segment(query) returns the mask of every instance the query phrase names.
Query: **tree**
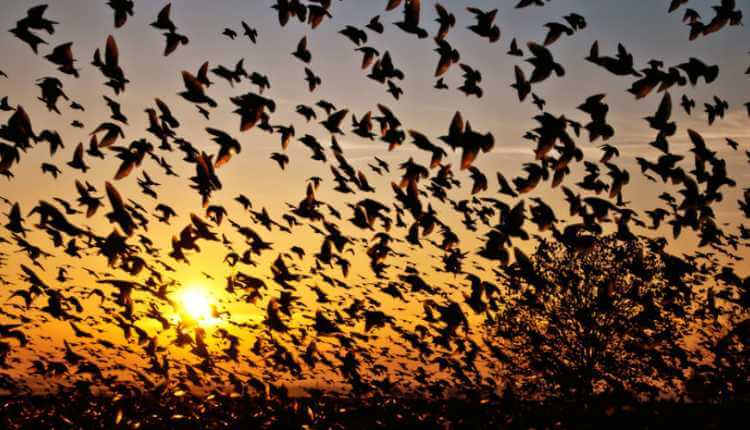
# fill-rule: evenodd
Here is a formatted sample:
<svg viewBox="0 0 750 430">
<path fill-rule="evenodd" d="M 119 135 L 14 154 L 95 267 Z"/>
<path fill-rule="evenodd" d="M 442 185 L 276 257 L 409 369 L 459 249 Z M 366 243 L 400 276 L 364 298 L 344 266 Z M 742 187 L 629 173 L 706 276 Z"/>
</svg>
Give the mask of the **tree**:
<svg viewBox="0 0 750 430">
<path fill-rule="evenodd" d="M 689 359 L 682 344 L 689 327 L 688 309 L 692 299 L 692 284 L 697 280 L 693 264 L 664 252 L 664 241 L 653 239 L 622 240 L 613 235 L 593 238 L 588 247 L 579 251 L 557 242 L 542 241 L 531 258 L 516 249 L 516 261 L 505 270 L 509 299 L 487 326 L 499 348 L 506 351 L 509 389 L 516 395 L 531 399 L 558 399 L 586 403 L 599 395 L 615 395 L 641 399 L 652 399 L 663 393 L 679 391 Z"/>
<path fill-rule="evenodd" d="M 750 402 L 750 277 L 740 278 L 731 267 L 714 264 L 712 278 L 717 282 L 700 292 L 705 295 L 696 312 L 699 328 L 700 348 L 696 351 L 695 368 L 688 385 L 688 391 L 693 400 L 713 402 Z"/>
</svg>

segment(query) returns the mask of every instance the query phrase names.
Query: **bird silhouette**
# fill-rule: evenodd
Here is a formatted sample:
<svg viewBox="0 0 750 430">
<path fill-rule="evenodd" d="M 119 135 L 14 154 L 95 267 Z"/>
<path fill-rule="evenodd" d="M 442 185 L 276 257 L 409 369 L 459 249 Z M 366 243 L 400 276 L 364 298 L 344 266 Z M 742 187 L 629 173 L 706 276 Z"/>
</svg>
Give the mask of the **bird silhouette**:
<svg viewBox="0 0 750 430">
<path fill-rule="evenodd" d="M 109 0 L 107 3 L 112 9 L 114 13 L 114 24 L 115 28 L 120 28 L 124 26 L 127 22 L 128 17 L 131 16 L 132 17 L 134 13 L 134 0 Z"/>
<path fill-rule="evenodd" d="M 421 8 L 421 0 L 404 0 L 403 21 L 396 22 L 395 25 L 405 32 L 416 35 L 420 39 L 428 38 L 428 31 L 419 26 L 420 22 Z"/>
<path fill-rule="evenodd" d="M 631 75 L 640 77 L 642 75 L 634 69 L 634 62 L 633 55 L 628 52 L 622 44 L 618 44 L 618 48 L 616 57 L 604 57 L 600 56 L 599 51 L 598 40 L 592 46 L 586 60 L 604 68 L 611 73 L 620 76 L 624 76 Z"/>
<path fill-rule="evenodd" d="M 214 142 L 220 145 L 220 148 L 213 167 L 218 168 L 227 163 L 232 157 L 232 156 L 241 152 L 241 146 L 239 142 L 228 134 L 220 130 L 212 128 L 206 128 L 206 131 L 211 135 Z"/>
<path fill-rule="evenodd" d="M 48 19 L 44 17 L 48 5 L 38 5 L 27 10 L 27 15 L 16 23 L 15 27 L 9 31 L 16 37 L 30 46 L 36 55 L 38 52 L 38 46 L 41 44 L 48 44 L 45 40 L 33 33 L 32 30 L 44 30 L 50 35 L 55 34 L 55 28 L 53 27 L 59 23 Z"/>
<path fill-rule="evenodd" d="M 115 94 L 119 94 L 125 90 L 125 85 L 130 82 L 125 76 L 124 72 L 119 64 L 119 50 L 114 38 L 110 35 L 106 40 L 104 60 L 102 63 L 100 51 L 97 47 L 95 51 L 92 65 L 100 69 L 101 73 L 110 80 L 106 84 L 114 90 Z"/>
<path fill-rule="evenodd" d="M 59 66 L 58 70 L 63 73 L 71 75 L 77 78 L 80 76 L 78 69 L 74 68 L 73 62 L 77 61 L 73 58 L 72 47 L 72 41 L 58 46 L 49 54 L 45 56 L 46 59 Z"/>
<path fill-rule="evenodd" d="M 559 77 L 564 76 L 565 72 L 564 68 L 559 64 L 555 62 L 551 52 L 544 47 L 530 41 L 527 46 L 533 57 L 525 60 L 534 66 L 534 69 L 529 80 L 531 84 L 541 82 L 550 77 L 553 72 Z"/>
<path fill-rule="evenodd" d="M 448 12 L 440 3 L 435 3 L 435 9 L 438 15 L 436 19 L 440 26 L 436 35 L 435 38 L 439 40 L 444 40 L 447 36 L 450 29 L 454 27 L 456 22 L 456 19 L 454 14 Z"/>
<path fill-rule="evenodd" d="M 215 107 L 219 105 L 211 98 L 205 94 L 204 84 L 188 71 L 182 71 L 183 82 L 186 90 L 178 94 L 188 101 L 197 104 L 206 104 L 211 107 Z"/>
<path fill-rule="evenodd" d="M 307 48 L 307 38 L 306 36 L 301 39 L 297 45 L 296 51 L 291 54 L 296 57 L 305 63 L 309 64 L 312 58 L 312 54 Z"/>
<path fill-rule="evenodd" d="M 257 42 L 258 33 L 256 29 L 249 26 L 245 21 L 241 21 L 241 24 L 243 28 L 243 35 L 249 38 L 253 44 L 256 44 Z"/>
<path fill-rule="evenodd" d="M 438 46 L 435 50 L 440 56 L 440 58 L 435 73 L 435 77 L 439 77 L 445 74 L 449 69 L 451 65 L 460 61 L 460 55 L 458 51 L 452 48 L 452 47 L 449 43 L 442 39 L 436 38 L 435 40 Z"/>
<path fill-rule="evenodd" d="M 519 57 L 523 56 L 523 51 L 519 48 L 518 47 L 517 43 L 516 38 L 513 38 L 510 44 L 508 53 L 506 54 L 513 56 L 519 56 Z"/>
<path fill-rule="evenodd" d="M 383 25 L 380 21 L 380 17 L 381 16 L 377 15 L 370 20 L 366 26 L 366 28 L 367 28 L 376 33 L 381 34 L 384 32 L 384 27 Z"/>
<path fill-rule="evenodd" d="M 494 23 L 498 10 L 494 9 L 486 12 L 480 9 L 473 7 L 467 7 L 468 11 L 473 14 L 477 23 L 467 28 L 481 37 L 486 38 L 492 43 L 496 42 L 500 37 L 501 33 L 500 28 L 496 25 Z"/>
</svg>

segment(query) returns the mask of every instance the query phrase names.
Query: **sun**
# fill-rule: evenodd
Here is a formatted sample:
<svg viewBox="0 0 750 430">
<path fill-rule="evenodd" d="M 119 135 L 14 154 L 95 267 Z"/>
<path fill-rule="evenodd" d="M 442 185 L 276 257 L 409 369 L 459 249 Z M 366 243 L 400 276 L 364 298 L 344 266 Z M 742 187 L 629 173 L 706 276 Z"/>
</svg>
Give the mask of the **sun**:
<svg viewBox="0 0 750 430">
<path fill-rule="evenodd" d="M 214 301 L 212 297 L 205 286 L 197 284 L 192 284 L 181 290 L 178 294 L 178 300 L 180 307 L 180 315 L 183 321 L 194 323 L 201 325 L 212 325 L 217 323 L 219 319 L 214 316 L 214 308 L 213 310 Z"/>
</svg>

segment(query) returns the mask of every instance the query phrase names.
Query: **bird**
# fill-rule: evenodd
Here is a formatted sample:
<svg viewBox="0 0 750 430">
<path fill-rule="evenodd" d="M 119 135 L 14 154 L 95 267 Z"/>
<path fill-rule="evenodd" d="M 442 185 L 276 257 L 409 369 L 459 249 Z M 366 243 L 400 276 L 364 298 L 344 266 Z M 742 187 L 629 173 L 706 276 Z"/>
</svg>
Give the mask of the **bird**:
<svg viewBox="0 0 750 430">
<path fill-rule="evenodd" d="M 430 168 L 434 168 L 440 165 L 443 159 L 447 154 L 443 149 L 430 142 L 428 138 L 423 134 L 415 130 L 409 130 L 408 133 L 412 139 L 412 143 L 418 148 L 431 154 Z"/>
<path fill-rule="evenodd" d="M 85 164 L 83 157 L 84 151 L 82 143 L 79 143 L 76 147 L 74 153 L 73 159 L 67 163 L 71 168 L 81 170 L 84 174 L 89 168 L 89 166 Z"/>
<path fill-rule="evenodd" d="M 125 90 L 125 85 L 130 82 L 125 76 L 124 72 L 119 64 L 119 50 L 114 38 L 110 35 L 107 39 L 105 49 L 104 61 L 102 61 L 99 47 L 95 51 L 92 63 L 95 67 L 99 68 L 102 74 L 110 80 L 105 84 L 111 87 L 118 95 Z"/>
<path fill-rule="evenodd" d="M 62 114 L 57 106 L 57 102 L 61 97 L 65 100 L 69 100 L 69 98 L 63 90 L 63 84 L 59 79 L 51 77 L 40 78 L 37 84 L 40 88 L 42 92 L 42 96 L 38 99 L 44 102 L 49 111 L 53 111 L 58 114 Z"/>
<path fill-rule="evenodd" d="M 291 54 L 305 63 L 309 64 L 312 58 L 311 52 L 307 48 L 307 38 L 308 37 L 304 36 L 297 45 L 296 51 Z"/>
<path fill-rule="evenodd" d="M 307 8 L 297 0 L 290 1 L 288 0 L 277 0 L 276 4 L 270 6 L 278 12 L 278 20 L 281 27 L 285 26 L 288 22 L 290 18 L 295 17 L 299 19 L 299 21 L 304 23 L 307 17 Z"/>
<path fill-rule="evenodd" d="M 105 157 L 99 148 L 99 143 L 95 133 L 94 135 L 91 136 L 88 147 L 86 150 L 87 154 L 93 157 L 104 159 Z"/>
<path fill-rule="evenodd" d="M 364 70 L 368 68 L 373 64 L 375 60 L 380 54 L 378 50 L 374 48 L 367 46 L 356 48 L 355 51 L 363 53 L 363 58 L 362 62 L 361 67 Z"/>
<path fill-rule="evenodd" d="M 315 89 L 323 82 L 319 76 L 315 75 L 313 71 L 306 67 L 305 70 L 305 79 L 308 84 L 308 88 L 310 92 L 314 92 Z"/>
<path fill-rule="evenodd" d="M 703 77 L 706 84 L 709 84 L 716 80 L 719 74 L 719 67 L 716 65 L 707 65 L 700 60 L 693 57 L 688 62 L 680 64 L 677 67 L 685 72 L 688 76 L 689 81 L 693 86 L 697 84 L 699 78 Z"/>
<path fill-rule="evenodd" d="M 127 22 L 128 17 L 131 16 L 132 17 L 134 13 L 134 0 L 108 0 L 107 4 L 111 7 L 114 12 L 114 24 L 115 28 L 120 28 L 124 26 Z"/>
<path fill-rule="evenodd" d="M 683 5 L 688 3 L 688 0 L 671 0 L 668 10 L 668 13 L 672 13 L 678 9 Z"/>
<path fill-rule="evenodd" d="M 543 43 L 544 46 L 548 46 L 554 43 L 564 34 L 568 36 L 572 35 L 574 32 L 574 30 L 566 25 L 556 22 L 546 23 L 545 26 L 548 30 L 548 31 Z"/>
<path fill-rule="evenodd" d="M 283 171 L 289 162 L 289 157 L 286 155 L 282 153 L 275 152 L 271 154 L 271 159 L 277 162 L 279 166 Z"/>
<path fill-rule="evenodd" d="M 58 70 L 63 73 L 71 75 L 77 78 L 80 77 L 79 71 L 73 65 L 76 60 L 73 58 L 72 48 L 73 42 L 69 42 L 58 46 L 53 49 L 52 53 L 45 56 L 46 59 L 59 66 Z"/>
<path fill-rule="evenodd" d="M 360 29 L 350 25 L 348 25 L 338 33 L 343 35 L 353 42 L 355 45 L 359 46 L 364 43 L 367 43 L 367 33 Z"/>
<path fill-rule="evenodd" d="M 160 30 L 164 30 L 170 33 L 173 33 L 178 29 L 172 21 L 170 16 L 171 12 L 171 3 L 167 3 L 160 11 L 157 16 L 156 20 L 149 25 Z"/>
<path fill-rule="evenodd" d="M 46 141 L 50 146 L 50 156 L 54 156 L 59 148 L 64 148 L 64 144 L 62 139 L 58 132 L 46 129 L 39 133 L 38 137 L 38 141 Z"/>
<path fill-rule="evenodd" d="M 542 99 L 534 93 L 531 93 L 533 102 L 538 108 L 538 109 L 543 111 L 546 104 L 546 101 Z"/>
<path fill-rule="evenodd" d="M 270 112 L 276 111 L 276 103 L 272 100 L 253 93 L 247 93 L 243 95 L 230 98 L 230 101 L 238 108 L 233 111 L 241 117 L 240 126 L 240 131 L 246 131 L 252 129 L 263 117 L 266 112 L 266 108 Z"/>
<path fill-rule="evenodd" d="M 477 23 L 467 28 L 481 37 L 488 39 L 490 43 L 493 43 L 500 39 L 501 32 L 498 26 L 493 23 L 499 10 L 495 9 L 486 12 L 480 9 L 473 7 L 467 7 L 468 11 L 473 14 Z"/>
<path fill-rule="evenodd" d="M 16 27 L 9 31 L 16 37 L 29 45 L 35 54 L 39 53 L 38 52 L 38 48 L 40 44 L 47 44 L 46 41 L 30 31 L 28 27 L 20 25 L 17 23 Z"/>
<path fill-rule="evenodd" d="M 120 104 L 114 100 L 104 95 L 103 97 L 107 105 L 110 109 L 112 113 L 110 117 L 112 120 L 120 122 L 127 125 L 128 121 L 127 117 L 122 113 Z"/>
<path fill-rule="evenodd" d="M 602 158 L 598 161 L 602 164 L 607 163 L 614 157 L 619 157 L 620 153 L 617 148 L 609 144 L 605 144 L 600 147 L 603 152 Z"/>
<path fill-rule="evenodd" d="M 189 39 L 184 35 L 177 33 L 177 27 L 171 19 L 171 3 L 169 3 L 162 8 L 157 16 L 156 20 L 149 25 L 159 30 L 167 31 L 163 35 L 166 40 L 166 45 L 163 54 L 164 56 L 168 56 L 173 52 L 181 45 L 185 45 L 189 43 Z"/>
<path fill-rule="evenodd" d="M 463 71 L 464 84 L 458 88 L 458 89 L 464 93 L 467 97 L 473 95 L 480 99 L 483 95 L 483 89 L 478 85 L 482 80 L 481 72 L 466 64 L 458 64 Z"/>
<path fill-rule="evenodd" d="M 420 22 L 421 6 L 421 0 L 404 0 L 403 21 L 396 22 L 395 25 L 402 30 L 407 33 L 416 35 L 420 39 L 424 39 L 428 37 L 428 33 L 427 30 L 419 26 Z"/>
<path fill-rule="evenodd" d="M 257 72 L 253 72 L 248 78 L 252 84 L 257 85 L 259 90 L 259 94 L 263 94 L 263 91 L 271 87 L 268 77 Z"/>
<path fill-rule="evenodd" d="M 186 89 L 185 91 L 179 93 L 180 96 L 189 101 L 198 105 L 202 104 L 206 104 L 211 107 L 216 107 L 218 106 L 217 102 L 210 97 L 205 93 L 204 84 L 188 71 L 182 71 L 183 82 Z"/>
<path fill-rule="evenodd" d="M 371 19 L 366 26 L 366 28 L 367 28 L 374 32 L 378 34 L 382 34 L 384 31 L 384 27 L 382 23 L 380 21 L 380 16 L 378 15 L 371 18 Z"/>
<path fill-rule="evenodd" d="M 588 26 L 586 19 L 581 15 L 577 13 L 572 13 L 564 16 L 563 18 L 574 31 L 579 31 L 584 29 Z"/>
<path fill-rule="evenodd" d="M 241 21 L 241 24 L 243 28 L 243 35 L 249 38 L 252 43 L 256 45 L 257 41 L 258 33 L 256 29 L 249 26 L 245 21 Z"/>
<path fill-rule="evenodd" d="M 438 46 L 435 50 L 440 56 L 434 76 L 437 78 L 445 74 L 449 69 L 451 65 L 460 61 L 460 55 L 458 51 L 452 48 L 450 44 L 443 39 L 436 38 L 435 41 Z"/>
<path fill-rule="evenodd" d="M 689 98 L 687 95 L 683 94 L 682 98 L 681 99 L 681 105 L 687 114 L 690 115 L 692 111 L 692 109 L 694 109 L 696 105 L 695 100 Z"/>
<path fill-rule="evenodd" d="M 508 55 L 521 57 L 522 55 L 523 57 L 523 51 L 519 48 L 518 47 L 517 43 L 516 38 L 513 38 L 510 45 L 509 50 L 507 53 Z"/>
<path fill-rule="evenodd" d="M 174 32 L 169 32 L 164 34 L 166 41 L 166 45 L 162 55 L 168 56 L 172 53 L 181 45 L 187 45 L 189 42 L 189 38 L 185 35 Z"/>
<path fill-rule="evenodd" d="M 533 5 L 541 7 L 545 5 L 545 0 L 520 0 L 519 3 L 517 3 L 515 7 L 516 9 L 520 9 L 528 7 Z M 551 0 L 546 0 L 548 2 Z"/>
<path fill-rule="evenodd" d="M 213 167 L 218 168 L 230 161 L 233 155 L 239 154 L 241 151 L 241 144 L 227 133 L 218 129 L 207 127 L 206 132 L 210 134 L 214 142 L 220 145 L 220 148 Z"/>
<path fill-rule="evenodd" d="M 519 101 L 522 103 L 531 92 L 531 84 L 526 78 L 523 71 L 517 64 L 514 68 L 515 76 L 515 82 L 510 86 L 515 88 L 518 94 Z"/>
<path fill-rule="evenodd" d="M 235 65 L 233 69 L 220 65 L 212 69 L 211 68 L 211 72 L 220 77 L 226 80 L 233 87 L 235 83 L 239 83 L 243 77 L 247 78 L 248 74 L 244 67 L 244 59 L 240 59 Z M 207 86 L 205 80 L 199 79 L 202 84 Z"/>
<path fill-rule="evenodd" d="M 312 119 L 317 119 L 317 115 L 315 111 L 311 108 L 307 106 L 303 105 L 298 105 L 296 108 L 296 112 L 303 116 L 306 120 L 308 122 Z"/>
<path fill-rule="evenodd" d="M 645 118 L 649 123 L 650 127 L 660 132 L 663 136 L 668 137 L 674 135 L 676 131 L 676 123 L 672 122 L 669 122 L 671 116 L 672 108 L 671 95 L 667 92 L 665 92 L 657 111 L 654 115 Z"/>
<path fill-rule="evenodd" d="M 348 113 L 348 109 L 343 109 L 329 114 L 327 119 L 320 123 L 332 134 L 344 134 L 340 127 L 341 123 Z"/>
<path fill-rule="evenodd" d="M 723 119 L 726 111 L 730 108 L 726 101 L 714 96 L 713 104 L 704 104 L 706 112 L 708 116 L 708 124 L 712 125 L 717 117 Z"/>
<path fill-rule="evenodd" d="M 13 107 L 9 105 L 8 98 L 8 96 L 4 96 L 0 101 L 0 110 L 5 111 L 13 111 L 14 109 Z"/>
<path fill-rule="evenodd" d="M 100 148 L 105 147 L 109 147 L 117 143 L 117 139 L 125 137 L 124 133 L 121 127 L 113 123 L 109 122 L 104 122 L 97 127 L 90 135 L 95 136 L 102 132 L 106 132 L 105 133 L 104 137 L 99 141 L 98 145 Z"/>
<path fill-rule="evenodd" d="M 44 30 L 50 35 L 54 34 L 55 30 L 54 26 L 60 23 L 45 18 L 44 15 L 47 9 L 48 5 L 40 5 L 29 8 L 25 17 L 16 22 L 16 26 L 9 31 L 16 37 L 30 46 L 36 55 L 38 52 L 38 46 L 41 44 L 46 44 L 48 43 L 30 30 Z"/>
<path fill-rule="evenodd" d="M 54 177 L 56 180 L 58 176 L 58 175 L 62 173 L 59 168 L 54 165 L 50 163 L 42 163 L 41 168 L 42 172 L 44 173 L 48 173 Z"/>
<path fill-rule="evenodd" d="M 634 69 L 634 59 L 632 54 L 630 54 L 622 44 L 618 44 L 616 57 L 606 57 L 600 56 L 598 41 L 595 41 L 591 48 L 586 60 L 598 66 L 602 67 L 611 73 L 618 76 L 626 76 L 630 75 L 639 77 L 642 74 Z"/>
<path fill-rule="evenodd" d="M 440 3 L 435 3 L 435 9 L 438 15 L 436 19 L 440 26 L 435 37 L 438 40 L 444 40 L 447 36 L 450 29 L 454 27 L 456 23 L 456 19 L 454 15 L 446 10 Z"/>
<path fill-rule="evenodd" d="M 526 59 L 526 61 L 533 65 L 534 69 L 528 81 L 532 84 L 541 82 L 547 79 L 553 72 L 559 77 L 565 76 L 565 70 L 560 64 L 555 62 L 551 52 L 546 48 L 533 42 L 529 42 L 527 46 L 532 55 L 531 58 Z"/>
</svg>

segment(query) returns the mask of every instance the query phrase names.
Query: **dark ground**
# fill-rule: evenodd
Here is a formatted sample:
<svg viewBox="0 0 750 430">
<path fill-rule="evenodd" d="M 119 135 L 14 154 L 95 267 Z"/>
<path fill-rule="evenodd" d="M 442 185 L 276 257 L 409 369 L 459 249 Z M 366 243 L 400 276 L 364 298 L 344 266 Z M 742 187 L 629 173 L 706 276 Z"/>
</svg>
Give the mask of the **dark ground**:
<svg viewBox="0 0 750 430">
<path fill-rule="evenodd" d="M 0 429 L 75 429 L 79 428 L 168 429 L 285 429 L 308 428 L 332 429 L 405 428 L 428 429 L 479 428 L 495 429 L 514 428 L 586 428 L 597 429 L 678 428 L 685 429 L 736 428 L 739 423 L 746 423 L 748 405 L 696 405 L 657 403 L 614 406 L 602 402 L 587 408 L 571 404 L 546 404 L 526 402 L 475 401 L 461 400 L 432 401 L 398 398 L 347 399 L 321 396 L 317 398 L 279 398 L 268 400 L 256 397 L 229 397 L 218 395 L 196 397 L 186 394 L 136 394 L 112 396 L 94 396 L 71 392 L 56 395 L 19 398 L 3 397 L 0 406 Z"/>
</svg>

